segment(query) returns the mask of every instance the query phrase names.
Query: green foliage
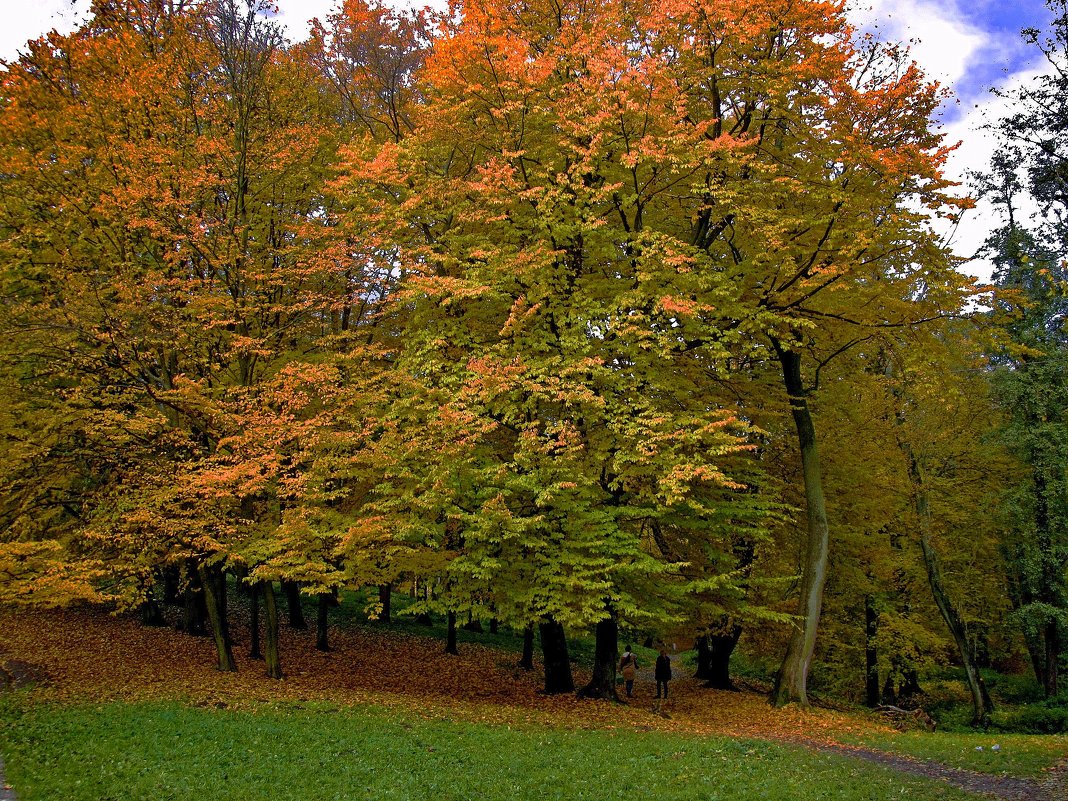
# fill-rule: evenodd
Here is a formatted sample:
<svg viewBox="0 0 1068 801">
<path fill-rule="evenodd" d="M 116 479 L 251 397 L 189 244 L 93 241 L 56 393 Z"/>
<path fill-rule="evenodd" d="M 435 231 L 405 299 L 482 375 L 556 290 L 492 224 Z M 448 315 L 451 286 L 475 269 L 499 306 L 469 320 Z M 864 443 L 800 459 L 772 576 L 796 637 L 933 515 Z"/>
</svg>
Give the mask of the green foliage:
<svg viewBox="0 0 1068 801">
<path fill-rule="evenodd" d="M 1010 710 L 994 717 L 994 723 L 998 728 L 1009 731 L 1039 734 L 1068 734 L 1068 695 L 1060 695 Z"/>
<path fill-rule="evenodd" d="M 1006 532 L 1004 549 L 1013 608 L 1037 674 L 1048 696 L 1058 689 L 1058 664 L 1068 630 L 1068 405 L 1068 333 L 1065 314 L 1068 309 L 1068 226 L 1066 220 L 1064 159 L 1068 152 L 1068 127 L 1065 123 L 1068 82 L 1068 2 L 1047 0 L 1055 18 L 1048 32 L 1025 30 L 1024 39 L 1044 55 L 1048 70 L 1009 94 L 1013 112 L 995 127 L 1000 145 L 982 182 L 983 193 L 1000 209 L 1004 224 L 990 236 L 985 249 L 996 265 L 994 280 L 998 287 L 991 316 L 1001 334 L 991 350 L 1001 367 L 995 381 L 999 403 L 1007 414 L 1002 438 L 1031 472 L 1007 488 L 1003 509 Z M 1037 205 L 1039 214 L 1020 213 Z"/>
<path fill-rule="evenodd" d="M 543 798 L 604 800 L 661 797 L 688 801 L 713 797 L 727 801 L 760 798 L 770 801 L 813 801 L 820 799 L 887 801 L 903 796 L 925 801 L 961 801 L 968 796 L 937 782 L 916 779 L 835 756 L 745 739 L 699 738 L 654 733 L 556 730 L 531 726 L 518 729 L 412 718 L 375 710 L 361 711 L 314 705 L 263 707 L 242 711 L 200 709 L 171 704 L 117 705 L 78 708 L 26 707 L 9 701 L 0 705 L 0 744 L 9 780 L 22 801 L 67 798 L 76 801 L 135 798 L 182 799 L 201 795 L 206 786 L 248 801 L 325 801 L 329 799 L 490 799 Z"/>
</svg>

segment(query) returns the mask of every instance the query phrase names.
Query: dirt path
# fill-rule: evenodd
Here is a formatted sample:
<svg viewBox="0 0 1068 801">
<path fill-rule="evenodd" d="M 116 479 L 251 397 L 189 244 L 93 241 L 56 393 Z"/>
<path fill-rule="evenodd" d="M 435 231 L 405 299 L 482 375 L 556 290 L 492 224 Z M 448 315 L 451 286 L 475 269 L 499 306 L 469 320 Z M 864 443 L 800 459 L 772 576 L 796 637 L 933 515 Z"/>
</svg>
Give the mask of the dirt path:
<svg viewBox="0 0 1068 801">
<path fill-rule="evenodd" d="M 799 744 L 817 751 L 836 754 L 868 762 L 908 775 L 943 781 L 952 786 L 970 793 L 981 794 L 1005 801 L 1065 801 L 1068 797 L 1068 785 L 1064 784 L 1068 776 L 1068 760 L 1061 763 L 1044 782 L 1039 781 L 987 774 L 949 767 L 935 761 L 912 758 L 860 747 L 838 745 L 811 740 L 798 740 Z"/>
<path fill-rule="evenodd" d="M 0 758 L 0 801 L 16 801 L 16 797 L 12 788 L 7 784 L 4 772 L 4 767 L 3 760 Z"/>
</svg>

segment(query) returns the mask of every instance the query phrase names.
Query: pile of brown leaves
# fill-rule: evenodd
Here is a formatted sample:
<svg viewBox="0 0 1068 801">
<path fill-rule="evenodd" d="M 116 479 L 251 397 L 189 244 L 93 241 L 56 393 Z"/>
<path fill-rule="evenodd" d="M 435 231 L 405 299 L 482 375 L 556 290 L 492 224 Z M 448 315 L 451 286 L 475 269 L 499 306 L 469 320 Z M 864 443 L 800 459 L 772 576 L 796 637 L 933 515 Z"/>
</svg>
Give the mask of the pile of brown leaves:
<svg viewBox="0 0 1068 801">
<path fill-rule="evenodd" d="M 266 703 L 323 701 L 343 705 L 378 705 L 424 715 L 510 725 L 544 725 L 605 729 L 659 730 L 698 734 L 722 734 L 773 739 L 834 741 L 836 733 L 887 729 L 867 718 L 829 710 L 771 707 L 762 693 L 707 690 L 686 676 L 671 682 L 671 699 L 654 711 L 653 683 L 639 681 L 630 705 L 583 700 L 573 695 L 547 696 L 541 693 L 541 672 L 517 669 L 515 654 L 476 645 L 463 645 L 459 656 L 446 655 L 439 640 L 376 629 L 331 629 L 331 652 L 316 652 L 313 632 L 282 629 L 282 656 L 286 677 L 282 682 L 265 677 L 264 662 L 247 658 L 247 646 L 235 645 L 238 673 L 220 673 L 214 669 L 214 642 L 166 629 L 142 627 L 138 622 L 88 609 L 33 611 L 0 608 L 0 656 L 39 665 L 50 679 L 33 691 L 39 698 L 71 702 L 122 700 L 177 699 L 208 706 L 254 708 Z M 576 684 L 589 678 L 577 670 Z"/>
</svg>

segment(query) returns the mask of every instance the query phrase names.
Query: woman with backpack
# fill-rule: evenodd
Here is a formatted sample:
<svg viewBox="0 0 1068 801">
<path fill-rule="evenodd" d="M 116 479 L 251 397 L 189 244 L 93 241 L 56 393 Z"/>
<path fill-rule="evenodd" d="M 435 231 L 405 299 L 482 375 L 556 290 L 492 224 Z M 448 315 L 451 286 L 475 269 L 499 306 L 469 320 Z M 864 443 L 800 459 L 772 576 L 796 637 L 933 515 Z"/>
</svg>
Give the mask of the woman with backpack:
<svg viewBox="0 0 1068 801">
<path fill-rule="evenodd" d="M 620 665 L 620 669 L 624 680 L 626 695 L 628 697 L 633 697 L 633 689 L 637 668 L 637 662 L 636 655 L 632 652 L 630 644 L 628 644 L 621 658 Z"/>
</svg>

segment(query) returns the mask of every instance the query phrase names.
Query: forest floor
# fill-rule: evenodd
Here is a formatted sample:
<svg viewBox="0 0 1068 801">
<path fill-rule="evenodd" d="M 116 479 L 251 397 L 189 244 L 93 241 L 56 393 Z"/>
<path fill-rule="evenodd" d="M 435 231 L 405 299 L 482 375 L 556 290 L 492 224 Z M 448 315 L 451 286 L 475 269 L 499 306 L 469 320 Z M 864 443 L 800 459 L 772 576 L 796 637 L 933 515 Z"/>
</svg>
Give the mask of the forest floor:
<svg viewBox="0 0 1068 801">
<path fill-rule="evenodd" d="M 460 656 L 446 656 L 439 640 L 372 627 L 331 628 L 331 651 L 314 651 L 314 632 L 283 629 L 281 646 L 285 681 L 266 678 L 262 662 L 247 657 L 247 645 L 236 644 L 237 673 L 220 673 L 214 669 L 214 646 L 210 638 L 191 637 L 168 628 L 145 628 L 133 620 L 82 609 L 40 612 L 0 608 L 0 685 L 31 683 L 33 696 L 43 702 L 87 703 L 177 700 L 203 707 L 247 709 L 258 705 L 327 703 L 393 709 L 429 718 L 518 726 L 670 732 L 691 735 L 722 735 L 796 744 L 818 751 L 841 754 L 911 775 L 938 779 L 963 790 L 1009 801 L 1063 801 L 1068 798 L 1068 762 L 1065 758 L 1033 779 L 979 772 L 857 744 L 864 736 L 891 732 L 879 719 L 861 713 L 818 708 L 771 708 L 762 692 L 708 690 L 691 678 L 681 676 L 671 682 L 671 699 L 657 706 L 652 682 L 641 676 L 629 704 L 583 700 L 572 694 L 547 696 L 541 692 L 540 672 L 517 669 L 515 653 L 469 643 L 461 645 Z M 589 677 L 576 667 L 576 686 Z"/>
</svg>

